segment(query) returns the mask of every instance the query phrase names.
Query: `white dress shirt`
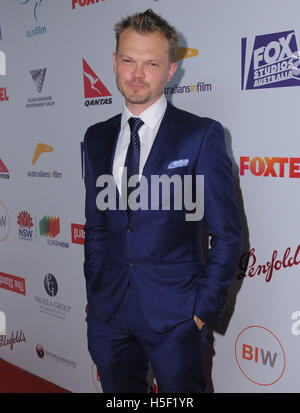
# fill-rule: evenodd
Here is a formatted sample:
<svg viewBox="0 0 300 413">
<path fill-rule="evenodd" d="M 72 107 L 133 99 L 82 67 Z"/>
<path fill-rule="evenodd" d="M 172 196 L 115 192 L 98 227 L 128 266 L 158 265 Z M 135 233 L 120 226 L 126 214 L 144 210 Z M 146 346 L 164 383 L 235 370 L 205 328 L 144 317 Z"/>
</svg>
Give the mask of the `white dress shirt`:
<svg viewBox="0 0 300 413">
<path fill-rule="evenodd" d="M 158 100 L 138 116 L 144 123 L 140 128 L 138 132 L 140 140 L 140 155 L 139 174 L 141 175 L 145 164 L 151 149 L 159 128 L 167 106 L 167 100 L 163 94 Z M 128 109 L 125 103 L 124 104 L 121 119 L 121 128 L 117 143 L 113 164 L 113 176 L 120 194 L 122 193 L 121 188 L 121 183 L 124 165 L 128 147 L 130 140 L 130 128 L 128 121 L 130 117 L 136 117 Z"/>
</svg>

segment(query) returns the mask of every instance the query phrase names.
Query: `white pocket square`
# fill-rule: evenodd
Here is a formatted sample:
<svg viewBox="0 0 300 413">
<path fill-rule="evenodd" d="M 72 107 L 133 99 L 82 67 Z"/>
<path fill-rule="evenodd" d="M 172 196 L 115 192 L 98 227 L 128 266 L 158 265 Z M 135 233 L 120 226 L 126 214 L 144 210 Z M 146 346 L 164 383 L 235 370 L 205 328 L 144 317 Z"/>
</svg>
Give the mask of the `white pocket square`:
<svg viewBox="0 0 300 413">
<path fill-rule="evenodd" d="M 181 159 L 179 160 L 175 160 L 170 162 L 168 165 L 167 169 L 177 168 L 178 167 L 182 167 L 188 165 L 189 161 L 189 159 Z"/>
</svg>

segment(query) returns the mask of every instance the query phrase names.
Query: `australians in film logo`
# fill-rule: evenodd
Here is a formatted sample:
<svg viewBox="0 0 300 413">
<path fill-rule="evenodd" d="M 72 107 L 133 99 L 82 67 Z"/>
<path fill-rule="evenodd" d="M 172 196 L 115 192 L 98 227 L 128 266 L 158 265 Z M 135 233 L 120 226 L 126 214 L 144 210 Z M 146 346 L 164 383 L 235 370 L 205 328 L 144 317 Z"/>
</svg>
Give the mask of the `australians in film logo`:
<svg viewBox="0 0 300 413">
<path fill-rule="evenodd" d="M 292 86 L 300 86 L 300 55 L 297 43 L 295 30 L 288 31 L 263 35 L 259 35 L 254 38 L 242 38 L 241 47 L 241 86 L 242 90 L 269 88 Z"/>
<path fill-rule="evenodd" d="M 286 365 L 286 358 L 284 349 L 280 341 L 276 335 L 267 328 L 257 325 L 253 325 L 245 328 L 239 333 L 235 342 L 235 359 L 240 370 L 246 378 L 256 385 L 267 386 L 273 385 L 281 379 L 285 371 Z"/>
<path fill-rule="evenodd" d="M 84 96 L 85 100 L 84 104 L 86 107 L 91 106 L 95 106 L 108 104 L 112 104 L 112 96 L 110 92 L 102 82 L 97 75 L 93 70 L 88 64 L 84 58 L 82 59 L 83 65 L 83 70 L 84 92 Z"/>
<path fill-rule="evenodd" d="M 62 172 L 55 170 L 47 170 L 47 171 L 39 169 L 40 170 L 32 170 L 27 172 L 27 176 L 33 178 L 49 178 L 62 179 L 63 175 Z M 51 146 L 47 144 L 42 142 L 38 142 L 35 147 L 33 154 L 32 163 L 33 166 L 35 166 L 39 159 L 44 157 L 44 153 L 45 154 L 53 152 L 54 148 Z"/>
<path fill-rule="evenodd" d="M 26 108 L 48 107 L 48 108 L 54 105 L 55 103 L 52 96 L 50 96 L 46 94 L 41 95 L 44 85 L 47 69 L 45 68 L 41 68 L 39 69 L 34 69 L 30 71 L 30 75 L 35 86 L 38 96 L 34 96 L 29 98 L 27 98 L 27 102 L 25 105 Z"/>
<path fill-rule="evenodd" d="M 208 92 L 212 91 L 212 84 L 197 80 L 197 81 L 191 82 L 187 84 L 182 84 L 172 83 L 165 87 L 164 91 L 165 95 L 184 94 L 191 94 L 204 92 Z M 178 46 L 175 56 L 175 61 L 178 62 L 178 61 L 198 56 L 200 50 L 193 48 Z"/>
<path fill-rule="evenodd" d="M 35 27 L 26 30 L 26 37 L 29 38 L 40 35 L 45 34 L 47 30 L 45 26 L 40 26 L 38 22 L 40 13 L 41 7 L 45 0 L 23 0 L 22 2 L 21 0 L 21 5 L 28 7 L 27 8 L 31 7 L 32 13 L 32 18 L 34 22 L 35 26 Z"/>
</svg>

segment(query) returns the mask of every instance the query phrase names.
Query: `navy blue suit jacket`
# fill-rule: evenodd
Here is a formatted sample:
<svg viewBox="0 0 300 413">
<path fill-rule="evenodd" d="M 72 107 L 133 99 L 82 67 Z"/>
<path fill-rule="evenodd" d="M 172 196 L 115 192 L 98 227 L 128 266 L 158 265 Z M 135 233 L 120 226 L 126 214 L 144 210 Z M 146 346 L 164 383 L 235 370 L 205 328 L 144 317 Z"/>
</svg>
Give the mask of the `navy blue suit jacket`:
<svg viewBox="0 0 300 413">
<path fill-rule="evenodd" d="M 202 118 L 177 108 L 168 103 L 166 112 L 143 170 L 143 174 L 149 181 L 152 174 L 204 175 L 204 215 L 201 221 L 185 221 L 185 211 L 171 210 L 138 210 L 133 212 L 129 220 L 125 210 L 112 210 L 100 211 L 96 205 L 96 197 L 101 188 L 96 188 L 96 181 L 99 176 L 105 174 L 112 174 L 113 160 L 120 128 L 121 114 L 89 127 L 84 137 L 86 199 L 85 250 L 84 270 L 86 281 L 88 305 L 88 312 L 91 317 L 106 320 L 113 314 L 125 291 L 129 281 L 150 327 L 156 332 L 164 332 L 181 322 L 192 318 L 194 314 L 207 323 L 212 325 L 216 324 L 225 302 L 228 288 L 233 278 L 242 250 L 242 238 L 240 218 L 233 182 L 231 163 L 225 148 L 223 127 L 219 123 L 208 118 Z M 203 256 L 202 227 L 204 223 L 211 240 L 207 260 Z M 188 164 L 180 167 L 168 169 L 169 162 L 188 158 Z M 170 198 L 175 195 L 170 191 Z"/>
</svg>

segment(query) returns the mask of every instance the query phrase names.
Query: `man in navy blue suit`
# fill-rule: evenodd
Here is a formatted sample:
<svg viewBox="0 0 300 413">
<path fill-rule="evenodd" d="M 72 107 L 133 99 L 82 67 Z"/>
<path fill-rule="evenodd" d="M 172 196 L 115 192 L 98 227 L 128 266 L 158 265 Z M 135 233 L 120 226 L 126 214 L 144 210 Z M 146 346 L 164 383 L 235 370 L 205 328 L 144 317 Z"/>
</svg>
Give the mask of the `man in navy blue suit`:
<svg viewBox="0 0 300 413">
<path fill-rule="evenodd" d="M 176 108 L 165 100 L 164 92 L 165 84 L 171 80 L 176 70 L 175 54 L 178 44 L 177 32 L 163 19 L 151 10 L 122 19 L 115 27 L 117 44 L 112 60 L 118 88 L 125 99 L 122 113 L 112 118 L 89 127 L 84 138 L 86 197 L 85 252 L 84 270 L 86 281 L 88 305 L 87 321 L 88 329 L 88 348 L 97 367 L 104 392 L 146 392 L 148 387 L 147 374 L 150 362 L 160 392 L 175 392 L 198 393 L 204 390 L 203 360 L 206 346 L 206 325 L 216 325 L 225 302 L 228 288 L 234 276 L 242 248 L 241 224 L 233 182 L 231 164 L 225 149 L 223 127 L 217 122 Z M 153 176 L 178 179 L 188 185 L 193 197 L 199 192 L 197 176 L 204 176 L 203 198 L 203 212 L 200 219 L 187 219 L 187 206 L 163 208 L 182 199 L 175 185 L 170 185 L 168 195 L 154 194 L 150 182 Z M 116 188 L 117 208 L 103 208 L 102 176 L 112 176 Z M 203 225 L 211 238 L 206 260 L 203 255 Z M 133 206 L 147 194 L 147 208 Z M 150 184 L 141 190 L 142 180 Z M 185 181 L 187 175 L 194 179 Z"/>
</svg>

